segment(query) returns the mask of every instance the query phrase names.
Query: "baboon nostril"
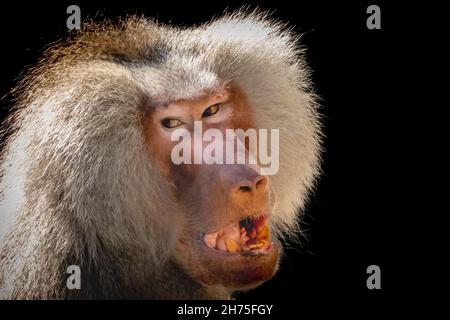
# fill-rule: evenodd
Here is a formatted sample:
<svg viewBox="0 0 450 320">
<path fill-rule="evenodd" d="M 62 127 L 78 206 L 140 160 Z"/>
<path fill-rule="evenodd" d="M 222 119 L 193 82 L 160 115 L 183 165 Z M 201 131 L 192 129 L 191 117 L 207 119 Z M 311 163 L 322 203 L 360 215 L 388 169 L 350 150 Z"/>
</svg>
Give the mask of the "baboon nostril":
<svg viewBox="0 0 450 320">
<path fill-rule="evenodd" d="M 239 190 L 245 192 L 250 192 L 252 191 L 252 187 L 250 186 L 241 186 L 240 185 Z"/>
</svg>

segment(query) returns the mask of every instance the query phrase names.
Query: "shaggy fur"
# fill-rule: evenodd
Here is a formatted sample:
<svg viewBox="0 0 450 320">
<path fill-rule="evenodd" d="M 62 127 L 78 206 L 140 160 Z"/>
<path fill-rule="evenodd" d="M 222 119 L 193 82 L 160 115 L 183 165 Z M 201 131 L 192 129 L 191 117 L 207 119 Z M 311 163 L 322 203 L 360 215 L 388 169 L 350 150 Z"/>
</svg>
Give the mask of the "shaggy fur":
<svg viewBox="0 0 450 320">
<path fill-rule="evenodd" d="M 13 92 L 18 101 L 4 129 L 7 138 L 2 156 L 0 193 L 0 297 L 10 299 L 87 298 L 227 298 L 231 293 L 224 289 L 203 286 L 185 272 L 175 256 L 174 246 L 183 227 L 183 212 L 172 199 L 169 187 L 152 164 L 145 146 L 141 121 L 143 106 L 154 105 L 181 98 L 188 99 L 197 97 L 232 80 L 245 93 L 259 128 L 280 128 L 280 172 L 270 178 L 276 201 L 271 223 L 277 237 L 289 236 L 295 230 L 298 212 L 303 206 L 319 171 L 320 129 L 316 104 L 297 37 L 285 26 L 268 18 L 265 14 L 239 12 L 193 28 L 177 28 L 142 18 L 130 17 L 115 25 L 111 23 L 89 24 L 69 39 L 53 45 Z M 67 290 L 66 285 L 66 267 L 73 264 L 80 266 L 82 271 L 82 290 Z"/>
</svg>

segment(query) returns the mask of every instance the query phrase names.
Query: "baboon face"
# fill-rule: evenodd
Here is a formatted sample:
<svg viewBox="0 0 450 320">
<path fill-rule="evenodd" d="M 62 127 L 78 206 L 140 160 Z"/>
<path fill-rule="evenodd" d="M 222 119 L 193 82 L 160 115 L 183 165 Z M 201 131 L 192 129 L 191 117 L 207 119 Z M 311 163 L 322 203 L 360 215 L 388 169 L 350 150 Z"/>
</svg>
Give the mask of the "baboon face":
<svg viewBox="0 0 450 320">
<path fill-rule="evenodd" d="M 184 129 L 189 134 L 190 150 L 193 159 L 197 148 L 207 148 L 210 142 L 201 141 L 200 145 L 195 145 L 194 121 L 201 122 L 203 132 L 209 129 L 219 130 L 223 135 L 223 145 L 226 145 L 226 129 L 241 129 L 246 130 L 255 127 L 252 115 L 244 94 L 235 86 L 209 93 L 193 100 L 179 100 L 155 107 L 144 117 L 144 127 L 151 157 L 157 161 L 163 175 L 173 187 L 175 201 L 180 205 L 185 215 L 185 226 L 177 242 L 177 256 L 193 277 L 208 285 L 222 285 L 229 288 L 249 288 L 255 286 L 271 277 L 276 270 L 280 246 L 270 237 L 269 222 L 271 213 L 269 177 L 260 174 L 257 165 L 245 164 L 207 164 L 207 159 L 203 158 L 203 162 L 198 164 L 174 164 L 172 153 L 178 140 L 172 142 L 171 135 L 176 129 Z M 223 147 L 223 157 L 226 158 L 228 152 L 235 151 Z M 244 152 L 248 155 L 248 141 L 244 141 Z"/>
</svg>

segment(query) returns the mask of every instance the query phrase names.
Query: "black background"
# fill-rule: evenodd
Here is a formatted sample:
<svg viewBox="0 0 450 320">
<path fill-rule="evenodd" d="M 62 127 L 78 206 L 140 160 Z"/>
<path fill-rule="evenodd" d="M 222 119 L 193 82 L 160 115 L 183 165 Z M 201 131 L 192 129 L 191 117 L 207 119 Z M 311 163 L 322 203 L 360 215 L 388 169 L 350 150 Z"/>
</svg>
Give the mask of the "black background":
<svg viewBox="0 0 450 320">
<path fill-rule="evenodd" d="M 301 244 L 288 249 L 280 271 L 274 278 L 258 289 L 238 296 L 242 300 L 276 301 L 291 299 L 299 302 L 283 306 L 292 310 L 302 306 L 302 301 L 341 299 L 349 304 L 363 302 L 377 307 L 380 302 L 393 298 L 405 291 L 406 275 L 403 268 L 406 243 L 402 238 L 402 227 L 399 223 L 405 214 L 402 197 L 399 193 L 404 163 L 397 158 L 405 146 L 402 139 L 403 132 L 400 118 L 404 110 L 395 93 L 400 78 L 402 58 L 396 49 L 403 44 L 402 26 L 398 19 L 404 14 L 400 9 L 379 1 L 342 2 L 305 1 L 301 3 L 274 1 L 263 1 L 250 6 L 270 10 L 274 16 L 293 25 L 296 31 L 303 34 L 302 43 L 307 49 L 307 60 L 313 71 L 313 80 L 321 100 L 326 138 L 323 171 L 318 187 L 307 208 L 303 222 L 306 235 Z M 72 0 L 30 4 L 16 3 L 1 8 L 0 31 L 2 42 L 2 68 L 0 76 L 0 97 L 8 93 L 25 67 L 34 64 L 45 46 L 66 34 L 67 5 L 76 4 L 81 8 L 82 20 L 110 18 L 137 13 L 156 18 L 161 21 L 185 25 L 207 21 L 213 16 L 249 3 L 237 1 L 211 1 L 207 3 L 162 1 L 128 1 L 120 3 L 83 1 Z M 366 25 L 366 7 L 371 4 L 378 4 L 381 8 L 382 30 L 367 30 Z M 366 286 L 366 268 L 373 263 L 381 267 L 381 290 L 368 290 Z M 6 115 L 11 104 L 10 98 L 6 95 L 0 102 L 2 118 Z"/>
</svg>

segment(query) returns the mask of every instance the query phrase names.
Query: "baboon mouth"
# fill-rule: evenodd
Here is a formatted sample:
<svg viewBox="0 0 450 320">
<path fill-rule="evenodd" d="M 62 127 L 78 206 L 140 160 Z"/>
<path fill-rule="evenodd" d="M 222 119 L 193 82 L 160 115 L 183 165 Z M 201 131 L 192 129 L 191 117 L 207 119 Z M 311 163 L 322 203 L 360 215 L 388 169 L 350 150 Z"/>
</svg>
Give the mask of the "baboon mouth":
<svg viewBox="0 0 450 320">
<path fill-rule="evenodd" d="M 203 274 L 199 276 L 206 284 L 220 284 L 226 287 L 235 289 L 239 288 L 244 289 L 252 288 L 265 281 L 271 278 L 276 271 L 281 248 L 275 237 L 271 240 L 267 215 L 261 215 L 240 220 L 220 230 L 210 233 L 202 235 L 201 240 L 203 247 L 202 254 L 197 262 L 206 267 Z"/>
<path fill-rule="evenodd" d="M 249 217 L 236 222 L 222 229 L 212 233 L 204 234 L 203 241 L 208 248 L 221 252 L 232 253 L 243 253 L 250 252 L 254 253 L 259 252 L 270 251 L 273 245 L 270 241 L 270 231 L 266 214 L 258 216 Z"/>
</svg>

